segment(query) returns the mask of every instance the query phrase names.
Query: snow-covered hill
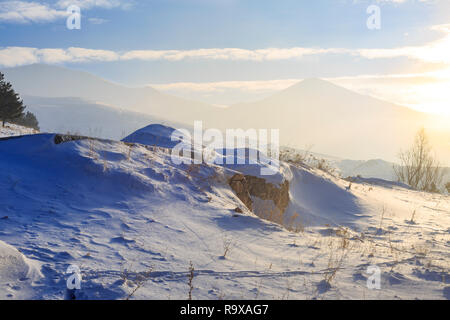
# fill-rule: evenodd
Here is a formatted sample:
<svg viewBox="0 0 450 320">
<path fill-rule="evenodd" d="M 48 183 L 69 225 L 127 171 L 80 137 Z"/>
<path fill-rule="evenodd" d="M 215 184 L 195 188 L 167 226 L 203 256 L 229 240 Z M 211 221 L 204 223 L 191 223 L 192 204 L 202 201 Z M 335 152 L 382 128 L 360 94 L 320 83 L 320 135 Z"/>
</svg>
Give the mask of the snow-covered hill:
<svg viewBox="0 0 450 320">
<path fill-rule="evenodd" d="M 131 143 L 47 134 L 37 134 L 0 141 L 0 249 L 0 298 L 62 299 L 70 297 L 66 288 L 67 268 L 71 265 L 79 266 L 82 275 L 81 290 L 74 292 L 77 299 L 187 299 L 189 290 L 188 277 L 190 265 L 195 269 L 192 292 L 193 299 L 246 299 L 263 298 L 286 299 L 371 299 L 376 298 L 401 299 L 428 298 L 450 299 L 449 273 L 450 251 L 450 197 L 412 191 L 395 185 L 372 185 L 365 182 L 352 184 L 306 166 L 298 167 L 283 163 L 280 173 L 289 184 L 289 202 L 284 214 L 277 216 L 264 215 L 264 203 L 271 207 L 270 200 L 252 198 L 256 215 L 247 208 L 230 186 L 230 178 L 239 175 L 239 168 L 203 165 L 174 165 L 168 148 Z M 371 264 L 381 268 L 381 290 L 369 290 L 366 285 L 367 269 Z M 24 276 L 30 269 L 40 272 Z"/>
</svg>

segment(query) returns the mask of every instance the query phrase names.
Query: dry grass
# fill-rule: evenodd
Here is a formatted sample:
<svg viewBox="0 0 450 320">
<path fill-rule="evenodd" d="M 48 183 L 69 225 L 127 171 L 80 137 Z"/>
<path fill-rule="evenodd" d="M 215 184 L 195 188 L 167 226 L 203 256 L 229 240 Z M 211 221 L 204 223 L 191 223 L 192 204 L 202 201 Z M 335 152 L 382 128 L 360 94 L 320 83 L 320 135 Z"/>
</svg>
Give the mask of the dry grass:
<svg viewBox="0 0 450 320">
<path fill-rule="evenodd" d="M 147 281 L 151 278 L 151 274 L 153 271 L 153 266 L 151 266 L 148 270 L 144 272 L 140 272 L 130 271 L 129 269 L 121 268 L 120 277 L 123 282 L 123 284 L 134 287 L 125 299 L 126 300 L 130 300 L 135 294 L 145 283 Z"/>
<path fill-rule="evenodd" d="M 223 237 L 223 253 L 222 257 L 225 259 L 229 253 L 230 253 L 233 248 L 233 240 L 230 238 Z"/>
<path fill-rule="evenodd" d="M 331 239 L 328 245 L 329 249 L 329 256 L 326 270 L 324 273 L 324 281 L 330 286 L 336 277 L 338 271 L 342 269 L 343 264 L 351 249 L 350 243 L 347 237 L 340 237 L 336 246 L 334 240 L 336 239 Z M 344 243 L 342 239 L 346 239 Z"/>
<path fill-rule="evenodd" d="M 188 287 L 189 285 L 188 299 L 189 301 L 192 300 L 192 293 L 194 289 L 193 282 L 195 275 L 195 271 L 194 267 L 192 263 L 192 261 L 190 261 L 189 271 L 188 276 Z"/>
</svg>

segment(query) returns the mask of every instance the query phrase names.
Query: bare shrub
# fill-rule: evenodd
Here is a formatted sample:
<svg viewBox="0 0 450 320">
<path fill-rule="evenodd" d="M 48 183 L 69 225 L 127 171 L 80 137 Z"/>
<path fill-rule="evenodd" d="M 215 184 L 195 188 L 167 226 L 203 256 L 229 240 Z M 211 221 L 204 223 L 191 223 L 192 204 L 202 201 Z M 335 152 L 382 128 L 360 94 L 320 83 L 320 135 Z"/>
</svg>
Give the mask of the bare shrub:
<svg viewBox="0 0 450 320">
<path fill-rule="evenodd" d="M 394 172 L 399 182 L 405 183 L 412 187 L 413 189 L 430 192 L 439 192 L 438 187 L 442 181 L 443 175 L 439 162 L 432 153 L 432 149 L 425 131 L 422 127 L 416 135 L 414 143 L 409 150 L 399 153 L 400 165 L 394 165 Z"/>
<path fill-rule="evenodd" d="M 299 165 L 306 163 L 309 157 L 311 157 L 311 153 L 312 145 L 306 147 L 304 151 L 293 150 L 289 149 L 281 150 L 279 156 L 280 160 L 291 163 Z"/>
<path fill-rule="evenodd" d="M 153 266 L 151 266 L 148 271 L 138 273 L 124 269 L 121 270 L 120 277 L 124 284 L 130 284 L 134 287 L 129 294 L 125 299 L 126 300 L 130 300 L 134 295 L 145 283 L 147 281 L 151 278 L 151 274 L 153 270 Z"/>
<path fill-rule="evenodd" d="M 151 275 L 151 270 L 148 271 L 138 275 L 136 280 L 135 281 L 135 286 L 133 290 L 131 292 L 126 299 L 127 300 L 128 300 L 133 297 L 134 294 L 143 286 L 146 281 L 150 279 Z"/>
</svg>

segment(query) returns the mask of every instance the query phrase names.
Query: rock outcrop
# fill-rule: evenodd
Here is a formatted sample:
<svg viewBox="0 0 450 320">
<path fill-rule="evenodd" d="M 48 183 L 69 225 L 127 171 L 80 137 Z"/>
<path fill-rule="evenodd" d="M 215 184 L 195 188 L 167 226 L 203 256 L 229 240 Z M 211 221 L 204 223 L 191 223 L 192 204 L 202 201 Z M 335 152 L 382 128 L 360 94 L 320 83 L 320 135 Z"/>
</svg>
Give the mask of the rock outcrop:
<svg viewBox="0 0 450 320">
<path fill-rule="evenodd" d="M 273 184 L 268 182 L 263 178 L 252 176 L 250 175 L 236 174 L 229 179 L 229 185 L 238 197 L 245 205 L 249 210 L 253 211 L 253 204 L 252 197 L 256 197 L 265 200 L 271 200 L 276 208 L 283 214 L 289 203 L 289 181 L 285 180 L 279 187 Z"/>
</svg>

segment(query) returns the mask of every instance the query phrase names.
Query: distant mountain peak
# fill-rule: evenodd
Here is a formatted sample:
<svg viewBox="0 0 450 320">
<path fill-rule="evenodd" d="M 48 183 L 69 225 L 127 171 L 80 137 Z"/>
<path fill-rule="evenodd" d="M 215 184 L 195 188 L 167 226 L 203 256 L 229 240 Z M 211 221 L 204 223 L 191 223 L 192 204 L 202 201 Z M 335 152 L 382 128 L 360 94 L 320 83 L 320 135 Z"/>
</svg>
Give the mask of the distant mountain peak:
<svg viewBox="0 0 450 320">
<path fill-rule="evenodd" d="M 293 85 L 285 90 L 310 90 L 338 90 L 352 92 L 348 90 L 333 83 L 329 81 L 318 78 L 307 78 Z"/>
</svg>

